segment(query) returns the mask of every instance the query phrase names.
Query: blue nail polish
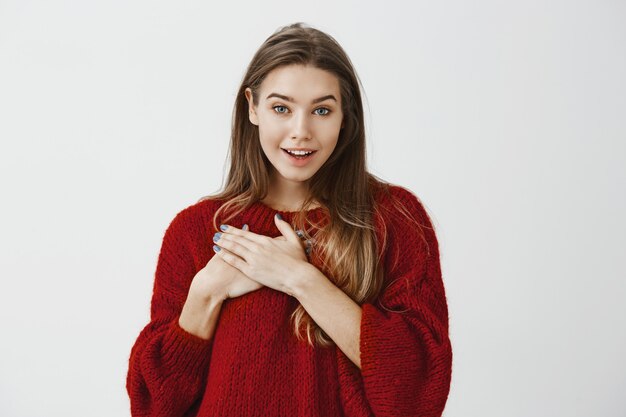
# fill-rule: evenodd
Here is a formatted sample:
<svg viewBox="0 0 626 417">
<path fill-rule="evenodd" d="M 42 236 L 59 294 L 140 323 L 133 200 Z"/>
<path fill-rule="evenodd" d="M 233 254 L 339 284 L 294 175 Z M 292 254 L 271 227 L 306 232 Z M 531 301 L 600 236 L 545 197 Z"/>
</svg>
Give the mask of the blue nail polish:
<svg viewBox="0 0 626 417">
<path fill-rule="evenodd" d="M 219 240 L 222 234 L 218 232 L 217 234 L 216 232 L 213 238 L 213 241 L 216 242 Z"/>
<path fill-rule="evenodd" d="M 280 220 L 282 220 L 282 216 L 278 213 L 276 213 L 276 217 Z"/>
<path fill-rule="evenodd" d="M 219 246 L 214 245 L 213 247 L 214 251 L 218 252 L 222 249 L 218 247 Z"/>
<path fill-rule="evenodd" d="M 221 225 L 220 228 L 222 231 L 226 231 L 228 227 L 227 225 Z"/>
<path fill-rule="evenodd" d="M 250 227 L 246 224 L 244 224 L 242 228 L 242 230 L 248 230 L 249 228 Z"/>
</svg>

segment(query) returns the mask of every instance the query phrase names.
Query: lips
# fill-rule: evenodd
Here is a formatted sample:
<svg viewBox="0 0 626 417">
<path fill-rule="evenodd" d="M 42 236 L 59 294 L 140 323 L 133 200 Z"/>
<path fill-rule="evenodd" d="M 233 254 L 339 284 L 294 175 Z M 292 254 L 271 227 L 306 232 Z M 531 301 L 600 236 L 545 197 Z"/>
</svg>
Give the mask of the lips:
<svg viewBox="0 0 626 417">
<path fill-rule="evenodd" d="M 317 151 L 313 149 L 301 148 L 280 148 L 286 151 L 300 151 L 311 152 L 315 152 Z"/>
<path fill-rule="evenodd" d="M 310 157 L 316 153 L 316 151 L 314 150 L 301 150 L 308 153 L 301 155 L 289 152 L 287 149 L 281 148 L 287 155 L 301 159 Z"/>
</svg>

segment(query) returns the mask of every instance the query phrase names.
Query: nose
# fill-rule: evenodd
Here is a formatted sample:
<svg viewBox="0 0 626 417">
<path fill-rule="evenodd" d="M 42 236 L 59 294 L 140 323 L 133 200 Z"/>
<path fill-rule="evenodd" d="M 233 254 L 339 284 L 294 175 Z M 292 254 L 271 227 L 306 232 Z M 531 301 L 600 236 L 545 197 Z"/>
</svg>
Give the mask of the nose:
<svg viewBox="0 0 626 417">
<path fill-rule="evenodd" d="M 292 139 L 310 139 L 311 137 L 310 126 L 310 122 L 306 114 L 301 113 L 292 118 L 293 122 L 291 136 Z"/>
</svg>

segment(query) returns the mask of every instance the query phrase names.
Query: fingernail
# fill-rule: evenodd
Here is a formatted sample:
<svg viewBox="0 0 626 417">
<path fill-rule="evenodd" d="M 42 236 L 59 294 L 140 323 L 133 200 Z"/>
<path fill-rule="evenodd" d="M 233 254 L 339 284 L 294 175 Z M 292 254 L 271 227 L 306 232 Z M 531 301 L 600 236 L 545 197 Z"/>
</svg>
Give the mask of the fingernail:
<svg viewBox="0 0 626 417">
<path fill-rule="evenodd" d="M 282 216 L 278 213 L 276 213 L 276 217 L 280 220 L 282 220 Z"/>
<path fill-rule="evenodd" d="M 217 234 L 216 232 L 213 238 L 213 241 L 216 242 L 219 240 L 222 234 L 218 232 Z"/>
<path fill-rule="evenodd" d="M 218 252 L 222 249 L 218 247 L 219 246 L 214 245 L 213 247 L 214 251 Z"/>
<path fill-rule="evenodd" d="M 304 236 L 302 230 L 296 230 L 295 232 L 300 238 L 304 238 Z"/>
<path fill-rule="evenodd" d="M 220 225 L 220 229 L 223 231 L 226 231 L 228 227 L 227 225 Z"/>
<path fill-rule="evenodd" d="M 249 228 L 250 227 L 246 224 L 244 224 L 242 228 L 244 230 L 248 230 Z"/>
</svg>

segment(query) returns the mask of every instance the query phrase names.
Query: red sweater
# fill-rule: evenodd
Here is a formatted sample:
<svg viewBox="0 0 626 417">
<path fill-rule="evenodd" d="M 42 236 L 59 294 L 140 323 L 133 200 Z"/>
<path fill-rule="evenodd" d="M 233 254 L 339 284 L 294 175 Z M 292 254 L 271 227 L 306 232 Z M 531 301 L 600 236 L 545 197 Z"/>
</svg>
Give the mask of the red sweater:
<svg viewBox="0 0 626 417">
<path fill-rule="evenodd" d="M 340 417 L 441 416 L 450 389 L 452 354 L 448 331 L 448 310 L 441 274 L 437 239 L 426 211 L 415 195 L 402 187 L 391 186 L 392 195 L 399 196 L 417 220 L 428 227 L 423 229 L 430 249 L 429 255 L 414 225 L 410 226 L 398 215 L 386 219 L 388 243 L 384 255 L 386 288 L 375 302 L 362 304 L 360 343 L 361 370 L 335 345 L 329 348 L 313 348 L 293 335 L 289 317 L 298 304 L 296 299 L 284 293 L 265 287 L 237 298 L 224 300 L 213 338 L 207 341 L 188 333 L 178 325 L 178 319 L 194 276 L 214 254 L 212 217 L 218 203 L 212 199 L 200 201 L 180 211 L 171 222 L 165 232 L 157 264 L 151 304 L 151 320 L 139 335 L 131 351 L 126 385 L 133 416 L 160 416 L 237 417 L 241 416 Z M 275 210 L 258 201 L 229 223 L 239 228 L 247 222 L 252 232 L 273 237 L 281 235 L 273 221 Z M 327 214 L 320 207 L 307 212 L 310 218 L 318 220 Z M 294 213 L 279 211 L 285 221 L 290 222 Z M 391 207 L 389 198 L 381 195 L 378 201 Z M 377 227 L 378 236 L 382 238 L 382 227 Z"/>
</svg>

